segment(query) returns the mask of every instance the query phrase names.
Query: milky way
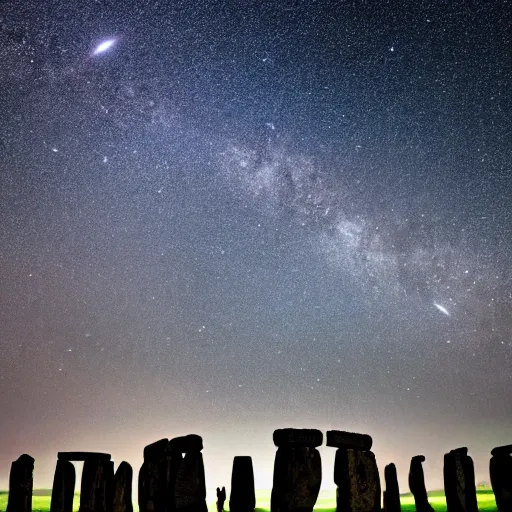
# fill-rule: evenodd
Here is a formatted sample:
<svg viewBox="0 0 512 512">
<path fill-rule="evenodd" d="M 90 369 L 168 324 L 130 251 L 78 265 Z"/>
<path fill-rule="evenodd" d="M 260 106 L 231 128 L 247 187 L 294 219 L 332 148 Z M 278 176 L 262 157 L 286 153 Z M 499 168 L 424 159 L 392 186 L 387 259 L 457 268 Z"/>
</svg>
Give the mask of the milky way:
<svg viewBox="0 0 512 512">
<path fill-rule="evenodd" d="M 506 255 L 500 252 L 495 254 L 495 264 L 483 265 L 479 262 L 480 241 L 470 235 L 474 227 L 467 221 L 443 222 L 435 199 L 420 205 L 415 210 L 407 209 L 400 198 L 395 197 L 393 188 L 387 189 L 372 177 L 366 183 L 349 172 L 345 172 L 343 159 L 332 169 L 320 169 L 311 158 L 268 145 L 263 149 L 253 149 L 232 145 L 221 154 L 221 167 L 228 185 L 232 190 L 248 199 L 268 215 L 286 217 L 305 231 L 319 252 L 338 272 L 347 274 L 357 282 L 358 292 L 373 300 L 402 301 L 402 308 L 411 303 L 428 310 L 432 304 L 447 317 L 451 315 L 444 306 L 434 301 L 444 301 L 457 310 L 459 316 L 471 316 L 477 301 L 494 301 L 505 278 L 499 261 Z M 388 208 L 374 212 L 371 203 L 375 194 L 375 188 L 381 188 L 381 198 Z M 484 311 L 483 315 L 493 315 L 495 311 Z M 506 340 L 508 335 L 507 329 L 503 335 Z"/>
</svg>

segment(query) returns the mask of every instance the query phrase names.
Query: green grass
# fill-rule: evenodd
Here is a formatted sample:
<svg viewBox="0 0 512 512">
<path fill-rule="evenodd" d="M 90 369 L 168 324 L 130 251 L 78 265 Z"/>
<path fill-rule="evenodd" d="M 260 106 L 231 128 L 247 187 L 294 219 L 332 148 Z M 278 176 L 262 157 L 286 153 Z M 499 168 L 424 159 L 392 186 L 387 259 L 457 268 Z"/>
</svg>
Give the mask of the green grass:
<svg viewBox="0 0 512 512">
<path fill-rule="evenodd" d="M 493 492 L 489 489 L 482 490 L 478 489 L 477 492 L 477 497 L 478 507 L 480 512 L 492 512 L 497 511 L 497 509 Z M 436 512 L 446 512 L 446 503 L 444 491 L 434 491 L 428 493 L 430 503 Z M 414 498 L 409 494 L 401 497 L 402 512 L 415 512 Z"/>
<path fill-rule="evenodd" d="M 33 512 L 49 512 L 50 508 L 51 496 L 51 490 L 45 490 L 34 490 L 32 501 L 32 508 Z M 7 503 L 8 493 L 5 491 L 0 491 L 0 512 L 4 512 L 7 507 Z M 75 493 L 74 497 L 73 512 L 78 512 L 79 506 L 79 494 Z"/>
<path fill-rule="evenodd" d="M 489 489 L 479 489 L 477 492 L 478 507 L 480 512 L 496 512 L 497 510 L 493 492 Z M 33 512 L 49 512 L 51 498 L 49 490 L 34 491 L 32 506 Z M 315 509 L 322 512 L 335 512 L 335 490 L 330 490 L 326 491 L 321 491 Z M 446 512 L 446 503 L 443 491 L 433 491 L 429 493 L 429 499 L 430 503 L 436 512 Z M 255 512 L 268 512 L 270 507 L 270 491 L 266 490 L 256 490 L 256 496 L 257 508 Z M 403 494 L 401 498 L 402 512 L 415 512 L 414 500 L 411 494 Z M 0 490 L 0 512 L 5 512 L 7 503 L 7 492 Z M 75 493 L 73 512 L 78 512 L 79 504 L 79 494 Z M 208 504 L 209 512 L 216 512 L 215 502 L 213 502 Z M 134 503 L 134 510 L 138 511 L 138 505 Z M 228 501 L 226 501 L 226 509 L 228 505 Z"/>
</svg>

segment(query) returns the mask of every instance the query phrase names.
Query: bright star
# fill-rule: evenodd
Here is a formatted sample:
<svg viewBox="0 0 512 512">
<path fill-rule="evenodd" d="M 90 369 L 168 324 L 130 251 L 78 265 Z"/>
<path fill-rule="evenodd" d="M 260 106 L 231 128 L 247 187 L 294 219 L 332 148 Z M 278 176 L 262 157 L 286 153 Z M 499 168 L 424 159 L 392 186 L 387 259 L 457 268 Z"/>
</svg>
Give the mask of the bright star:
<svg viewBox="0 0 512 512">
<path fill-rule="evenodd" d="M 95 56 L 99 54 L 103 53 L 109 49 L 116 43 L 116 39 L 108 39 L 97 46 L 92 55 Z"/>
<path fill-rule="evenodd" d="M 434 306 L 440 311 L 447 316 L 450 316 L 450 314 L 448 310 L 444 307 L 443 306 L 436 303 L 434 303 Z"/>
</svg>

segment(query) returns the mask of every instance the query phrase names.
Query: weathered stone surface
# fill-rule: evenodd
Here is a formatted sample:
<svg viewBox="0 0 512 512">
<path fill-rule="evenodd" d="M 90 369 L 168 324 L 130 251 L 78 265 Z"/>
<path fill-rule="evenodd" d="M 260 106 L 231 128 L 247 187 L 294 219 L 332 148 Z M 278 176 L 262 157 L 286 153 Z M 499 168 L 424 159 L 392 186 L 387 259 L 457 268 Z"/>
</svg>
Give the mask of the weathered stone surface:
<svg viewBox="0 0 512 512">
<path fill-rule="evenodd" d="M 202 454 L 198 451 L 192 451 L 185 454 L 178 471 L 176 481 L 174 494 L 176 510 L 183 512 L 207 512 L 205 478 Z"/>
<path fill-rule="evenodd" d="M 331 447 L 364 450 L 371 450 L 373 441 L 370 435 L 334 430 L 326 432 L 326 445 Z"/>
<path fill-rule="evenodd" d="M 271 497 L 271 512 L 289 512 L 294 511 L 311 512 L 317 500 L 321 482 L 322 474 L 320 453 L 312 446 L 290 445 L 281 447 L 277 450 L 274 467 L 273 487 Z M 315 443 L 319 440 L 317 436 Z"/>
<path fill-rule="evenodd" d="M 251 456 L 236 456 L 233 461 L 233 465 L 231 483 L 231 489 L 229 505 L 230 512 L 253 512 L 256 504 L 253 467 Z"/>
<path fill-rule="evenodd" d="M 171 446 L 172 441 L 166 439 L 162 439 L 145 447 L 144 452 L 144 462 L 139 472 L 138 487 L 138 498 L 139 508 L 141 512 L 172 512 L 176 509 L 175 502 L 175 485 L 178 472 L 182 462 L 182 455 L 180 451 L 173 450 Z"/>
<path fill-rule="evenodd" d="M 97 452 L 58 452 L 58 460 L 69 461 L 85 461 L 89 460 L 96 461 L 100 460 L 105 461 L 111 461 L 111 455 L 109 454 Z"/>
<path fill-rule="evenodd" d="M 132 495 L 132 490 L 133 470 L 130 464 L 123 461 L 119 466 L 114 476 L 113 493 L 113 512 L 133 512 Z"/>
<path fill-rule="evenodd" d="M 57 463 L 54 477 L 51 500 L 50 512 L 72 512 L 73 506 L 73 501 L 76 477 L 74 465 L 70 462 L 65 460 L 58 460 Z"/>
<path fill-rule="evenodd" d="M 169 449 L 168 443 L 159 442 L 149 445 L 150 449 L 144 451 L 146 457 L 139 473 L 139 491 L 138 495 L 139 507 L 141 512 L 166 512 L 170 510 L 174 510 L 174 492 L 173 494 L 175 475 L 171 477 L 171 469 L 174 467 Z M 181 460 L 181 454 L 179 457 L 178 464 Z"/>
<path fill-rule="evenodd" d="M 217 500 L 216 504 L 217 508 L 217 512 L 223 512 L 224 510 L 224 505 L 226 498 L 226 491 L 224 486 L 221 490 L 218 486 L 216 492 L 217 496 Z"/>
<path fill-rule="evenodd" d="M 478 512 L 476 496 L 476 490 L 474 468 L 473 462 L 471 457 L 467 455 L 468 449 L 465 447 L 450 451 L 450 452 L 444 456 L 444 485 L 448 512 Z"/>
<path fill-rule="evenodd" d="M 495 496 L 497 508 L 498 508 L 499 512 L 512 512 L 512 457 L 508 453 L 508 446 L 507 449 L 501 450 L 493 450 L 494 455 L 490 460 L 490 473 L 491 485 Z"/>
<path fill-rule="evenodd" d="M 337 500 L 337 512 L 380 512 L 381 504 L 381 492 L 380 479 L 376 462 L 374 452 L 358 450 L 339 448 L 336 453 L 334 472 L 334 480 L 338 487 Z"/>
<path fill-rule="evenodd" d="M 111 512 L 113 499 L 113 480 L 114 474 L 112 461 L 104 460 L 86 460 L 83 466 L 80 499 L 80 507 L 79 512 Z"/>
<path fill-rule="evenodd" d="M 493 448 L 491 452 L 491 455 L 495 456 L 496 455 L 511 455 L 512 453 L 512 444 L 508 445 L 506 445 Z"/>
<path fill-rule="evenodd" d="M 424 479 L 424 473 L 422 463 L 426 460 L 423 455 L 413 456 L 411 460 L 409 476 L 409 488 L 414 497 L 416 509 L 417 512 L 434 512 L 434 510 L 429 503 Z"/>
<path fill-rule="evenodd" d="M 32 508 L 33 471 L 34 467 L 34 459 L 26 454 L 22 454 L 16 461 L 12 462 L 9 480 L 9 491 L 7 508 L 7 512 L 31 512 Z"/>
<path fill-rule="evenodd" d="M 200 452 L 203 448 L 203 441 L 200 435 L 193 434 L 188 435 L 171 439 L 170 444 L 173 451 L 181 453 Z"/>
<path fill-rule="evenodd" d="M 284 429 L 276 429 L 273 434 L 273 439 L 275 446 L 279 447 L 292 446 L 301 446 L 316 447 L 322 445 L 323 439 L 323 435 L 321 431 L 314 429 L 301 429 L 288 428 Z"/>
<path fill-rule="evenodd" d="M 386 489 L 384 493 L 384 512 L 400 512 L 401 510 L 400 496 L 396 468 L 394 464 L 390 464 L 385 467 L 384 475 L 385 474 Z"/>
</svg>

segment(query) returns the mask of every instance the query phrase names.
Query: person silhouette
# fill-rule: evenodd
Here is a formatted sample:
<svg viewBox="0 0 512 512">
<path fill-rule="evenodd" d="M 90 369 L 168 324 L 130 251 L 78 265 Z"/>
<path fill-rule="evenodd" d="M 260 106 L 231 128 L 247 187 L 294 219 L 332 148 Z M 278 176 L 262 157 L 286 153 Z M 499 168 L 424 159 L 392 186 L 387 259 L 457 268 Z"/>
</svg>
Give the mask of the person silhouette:
<svg viewBox="0 0 512 512">
<path fill-rule="evenodd" d="M 217 496 L 217 504 L 216 502 L 218 512 L 223 512 L 224 510 L 224 503 L 226 499 L 226 492 L 225 487 L 222 487 L 222 491 L 218 486 L 216 490 Z"/>
</svg>

